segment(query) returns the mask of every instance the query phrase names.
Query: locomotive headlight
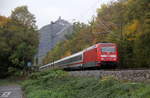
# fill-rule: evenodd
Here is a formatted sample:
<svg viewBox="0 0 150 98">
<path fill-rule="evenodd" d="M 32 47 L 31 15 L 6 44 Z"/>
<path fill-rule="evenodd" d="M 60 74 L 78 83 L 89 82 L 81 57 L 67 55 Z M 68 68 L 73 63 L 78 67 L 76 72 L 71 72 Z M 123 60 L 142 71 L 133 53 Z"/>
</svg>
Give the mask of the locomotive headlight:
<svg viewBox="0 0 150 98">
<path fill-rule="evenodd" d="M 113 60 L 116 60 L 116 58 L 113 58 Z"/>
<path fill-rule="evenodd" d="M 107 55 L 101 55 L 101 57 L 107 57 Z"/>
<path fill-rule="evenodd" d="M 110 55 L 110 57 L 112 57 L 116 58 L 116 55 Z"/>
<path fill-rule="evenodd" d="M 101 58 L 101 60 L 106 60 L 103 58 Z"/>
</svg>

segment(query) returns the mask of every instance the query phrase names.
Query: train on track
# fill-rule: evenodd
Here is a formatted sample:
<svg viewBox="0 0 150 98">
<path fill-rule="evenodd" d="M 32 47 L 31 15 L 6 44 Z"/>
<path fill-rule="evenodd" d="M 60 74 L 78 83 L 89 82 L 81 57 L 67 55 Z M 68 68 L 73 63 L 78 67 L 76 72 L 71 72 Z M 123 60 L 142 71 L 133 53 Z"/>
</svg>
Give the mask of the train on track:
<svg viewBox="0 0 150 98">
<path fill-rule="evenodd" d="M 118 49 L 116 44 L 114 43 L 99 43 L 97 44 L 96 44 L 90 47 L 83 50 L 84 51 L 79 52 L 67 57 L 61 59 L 50 63 L 40 67 L 39 69 L 41 70 L 51 68 L 69 69 L 78 69 L 95 68 L 113 68 L 117 66 L 119 61 L 118 53 Z"/>
</svg>

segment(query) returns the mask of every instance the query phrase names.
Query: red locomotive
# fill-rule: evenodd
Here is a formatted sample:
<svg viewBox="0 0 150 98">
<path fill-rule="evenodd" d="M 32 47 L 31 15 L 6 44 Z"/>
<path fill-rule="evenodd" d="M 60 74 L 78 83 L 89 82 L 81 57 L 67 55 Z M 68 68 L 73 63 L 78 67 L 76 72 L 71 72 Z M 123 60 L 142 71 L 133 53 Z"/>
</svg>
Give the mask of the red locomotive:
<svg viewBox="0 0 150 98">
<path fill-rule="evenodd" d="M 65 68 L 94 68 L 111 67 L 116 67 L 116 66 L 118 62 L 118 49 L 116 45 L 117 44 L 111 43 L 99 43 L 97 44 L 92 46 L 88 48 L 83 50 L 84 51 L 79 52 L 67 57 L 61 59 L 51 63 L 45 65 L 40 67 L 40 69 L 44 69 L 50 67 L 54 66 L 52 67 Z"/>
</svg>

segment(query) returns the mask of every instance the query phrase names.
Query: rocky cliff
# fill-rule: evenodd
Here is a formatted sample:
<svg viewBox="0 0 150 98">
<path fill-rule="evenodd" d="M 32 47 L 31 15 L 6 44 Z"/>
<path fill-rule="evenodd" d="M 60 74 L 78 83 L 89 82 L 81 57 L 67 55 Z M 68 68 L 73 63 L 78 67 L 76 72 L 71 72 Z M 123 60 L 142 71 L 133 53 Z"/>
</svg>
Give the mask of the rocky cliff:
<svg viewBox="0 0 150 98">
<path fill-rule="evenodd" d="M 60 18 L 57 21 L 53 22 L 52 22 L 49 24 L 43 27 L 39 30 L 39 45 L 37 57 L 38 59 L 38 64 L 40 64 L 41 66 L 43 58 L 47 55 L 47 54 L 58 42 L 63 40 L 65 39 L 65 35 L 72 32 L 72 25 L 68 22 Z"/>
</svg>

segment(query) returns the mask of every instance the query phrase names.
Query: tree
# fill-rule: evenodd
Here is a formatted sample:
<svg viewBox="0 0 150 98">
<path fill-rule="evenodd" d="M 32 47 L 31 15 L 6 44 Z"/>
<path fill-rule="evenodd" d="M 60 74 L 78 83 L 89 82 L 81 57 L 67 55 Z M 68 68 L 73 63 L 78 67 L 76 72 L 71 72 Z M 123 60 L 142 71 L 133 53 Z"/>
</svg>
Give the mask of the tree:
<svg viewBox="0 0 150 98">
<path fill-rule="evenodd" d="M 13 12 L 12 10 L 11 19 L 18 21 L 20 21 L 23 25 L 29 27 L 27 28 L 32 28 L 36 29 L 37 26 L 34 24 L 36 23 L 34 15 L 29 12 L 27 6 L 22 6 L 15 8 Z"/>
<path fill-rule="evenodd" d="M 5 26 L 8 22 L 9 20 L 10 22 L 10 19 L 6 17 L 2 16 L 0 16 L 0 75 L 1 73 L 0 78 L 2 77 L 6 77 L 4 76 L 9 75 L 7 74 L 8 70 L 9 61 L 7 61 L 9 56 L 9 54 L 11 50 L 7 43 L 7 38 L 3 36 L 8 35 L 3 33 L 5 32 L 4 28 Z"/>
<path fill-rule="evenodd" d="M 120 65 L 121 68 L 146 67 L 150 67 L 150 59 L 149 61 L 150 55 L 150 12 L 149 14 L 150 8 L 150 4 L 149 0 L 117 0 L 117 1 L 102 5 L 97 11 L 97 16 L 92 19 L 89 23 L 90 24 L 79 23 L 81 22 L 75 22 L 73 25 L 73 31 L 72 35 L 67 35 L 67 40 L 62 42 L 61 45 L 54 48 L 47 57 L 56 56 L 58 60 L 60 57 L 64 57 L 68 55 L 69 54 L 70 55 L 86 48 L 94 44 L 101 42 L 110 42 L 115 43 L 117 44 L 119 49 Z M 57 56 L 57 52 L 62 54 L 60 55 L 62 56 Z M 61 47 L 65 47 L 65 49 L 63 48 Z"/>
<path fill-rule="evenodd" d="M 9 24 L 9 26 L 10 28 L 7 29 L 13 29 L 10 31 L 15 33 L 12 40 L 13 40 L 11 44 L 12 44 L 12 47 L 17 46 L 14 49 L 17 51 L 13 51 L 13 52 L 9 59 L 11 60 L 11 61 L 14 65 L 23 66 L 27 65 L 27 62 L 32 62 L 34 56 L 36 52 L 36 49 L 38 45 L 38 34 L 36 28 L 35 21 L 36 23 L 34 15 L 29 12 L 27 8 L 27 6 L 23 6 L 15 8 L 11 15 L 12 23 Z"/>
<path fill-rule="evenodd" d="M 20 9 L 22 9 L 22 7 L 17 7 L 13 12 L 10 18 L 8 20 L 10 21 L 5 22 L 7 18 L 5 19 L 1 19 L 0 22 L 1 23 L 0 28 L 0 64 L 1 70 L 4 69 L 6 75 L 7 74 L 11 72 L 13 72 L 15 71 L 11 69 L 15 69 L 17 71 L 22 71 L 27 69 L 27 63 L 29 62 L 33 62 L 33 58 L 36 53 L 38 45 L 38 34 L 34 23 L 35 19 L 30 17 L 32 16 L 34 17 L 31 13 L 27 13 L 28 11 L 26 8 L 26 12 L 27 15 L 25 17 L 24 14 Z M 23 17 L 23 20 L 19 20 L 22 19 Z M 27 16 L 30 15 L 29 16 L 28 18 Z M 2 17 L 1 15 L 0 19 Z M 24 6 L 23 7 L 24 9 Z"/>
<path fill-rule="evenodd" d="M 144 28 L 143 33 L 139 33 L 137 37 L 137 39 L 135 47 L 135 53 L 137 61 L 136 64 L 138 64 L 140 66 L 146 67 L 150 67 L 150 13 L 148 12 L 145 16 L 144 26 L 143 26 Z M 149 7 L 150 9 L 150 4 Z"/>
</svg>

